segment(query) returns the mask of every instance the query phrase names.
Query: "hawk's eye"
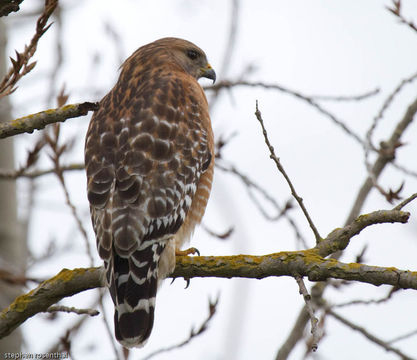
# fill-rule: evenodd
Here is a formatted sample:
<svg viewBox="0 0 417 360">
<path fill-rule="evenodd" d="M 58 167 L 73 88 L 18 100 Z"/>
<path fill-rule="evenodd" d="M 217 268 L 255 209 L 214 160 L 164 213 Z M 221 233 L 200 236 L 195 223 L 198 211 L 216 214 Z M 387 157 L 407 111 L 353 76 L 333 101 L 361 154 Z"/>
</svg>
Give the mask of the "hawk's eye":
<svg viewBox="0 0 417 360">
<path fill-rule="evenodd" d="M 192 49 L 191 49 L 187 51 L 187 56 L 192 60 L 194 60 L 198 58 L 199 57 L 199 53 L 196 51 Z"/>
</svg>

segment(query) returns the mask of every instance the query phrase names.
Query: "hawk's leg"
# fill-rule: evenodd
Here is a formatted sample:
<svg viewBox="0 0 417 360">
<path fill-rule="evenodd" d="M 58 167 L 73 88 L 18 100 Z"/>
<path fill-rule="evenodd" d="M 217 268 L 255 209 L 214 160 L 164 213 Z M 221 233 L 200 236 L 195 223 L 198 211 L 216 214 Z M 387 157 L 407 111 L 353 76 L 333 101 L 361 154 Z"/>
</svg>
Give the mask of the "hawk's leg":
<svg viewBox="0 0 417 360">
<path fill-rule="evenodd" d="M 200 253 L 198 249 L 194 247 L 192 247 L 184 250 L 176 249 L 175 251 L 175 255 L 178 256 L 185 256 L 197 254 L 199 257 L 200 255 Z"/>
</svg>

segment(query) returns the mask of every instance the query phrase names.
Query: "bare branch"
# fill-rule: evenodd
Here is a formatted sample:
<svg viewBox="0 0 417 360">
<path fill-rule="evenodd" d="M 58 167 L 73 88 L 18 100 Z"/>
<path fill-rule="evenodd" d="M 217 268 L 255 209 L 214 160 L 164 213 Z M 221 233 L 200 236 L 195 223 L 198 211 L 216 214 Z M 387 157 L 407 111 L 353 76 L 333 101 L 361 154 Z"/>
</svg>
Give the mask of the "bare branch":
<svg viewBox="0 0 417 360">
<path fill-rule="evenodd" d="M 310 95 L 310 99 L 311 98 L 317 101 L 341 101 L 345 102 L 350 101 L 361 101 L 367 99 L 376 95 L 380 93 L 380 89 L 379 88 L 375 88 L 375 89 L 365 93 L 357 95 L 335 96 L 323 95 L 313 96 L 315 95 Z"/>
<path fill-rule="evenodd" d="M 232 174 L 236 176 L 243 182 L 247 189 L 249 196 L 262 215 L 268 220 L 273 221 L 279 220 L 282 216 L 286 214 L 286 211 L 290 209 L 292 205 L 285 206 L 284 208 L 280 206 L 276 200 L 263 188 L 252 180 L 246 175 L 239 171 L 235 166 L 231 165 L 227 167 L 218 162 L 214 165 L 221 170 Z M 277 212 L 275 215 L 271 215 L 267 213 L 267 212 L 260 203 L 255 196 L 252 191 L 252 189 L 256 190 L 260 194 L 274 207 Z"/>
<path fill-rule="evenodd" d="M 62 154 L 68 149 L 66 144 L 59 146 L 58 143 L 59 138 L 60 130 L 59 124 L 55 124 L 53 136 L 51 136 L 45 133 L 45 140 L 49 145 L 53 153 L 50 157 L 54 164 L 55 169 L 55 173 L 64 192 L 66 204 L 70 209 L 74 219 L 83 238 L 86 248 L 87 255 L 90 262 L 90 266 L 93 266 L 94 262 L 86 229 L 85 229 L 83 224 L 78 214 L 75 206 L 72 202 L 66 184 L 63 172 L 60 165 L 60 159 Z"/>
<path fill-rule="evenodd" d="M 55 174 L 55 169 L 53 168 L 51 169 L 26 171 L 23 168 L 23 173 L 20 169 L 15 171 L 9 171 L 0 169 L 0 179 L 15 180 L 19 178 L 23 178 L 34 179 L 46 175 Z M 86 169 L 85 168 L 84 164 L 72 164 L 68 165 L 63 165 L 60 167 L 63 172 L 72 171 L 77 170 L 77 171 Z"/>
<path fill-rule="evenodd" d="M 333 308 L 337 308 L 349 306 L 354 305 L 362 305 L 379 304 L 384 303 L 391 299 L 393 296 L 399 289 L 395 287 L 392 287 L 386 296 L 383 297 L 379 299 L 361 300 L 353 300 L 348 302 L 332 305 L 330 306 Z"/>
<path fill-rule="evenodd" d="M 103 302 L 103 298 L 101 295 L 98 300 L 99 300 L 100 310 L 101 308 L 102 314 L 102 321 L 108 337 L 112 346 L 113 351 L 115 355 L 116 360 L 118 360 L 121 358 L 118 349 L 114 336 L 110 328 L 107 316 L 105 310 Z"/>
<path fill-rule="evenodd" d="M 55 174 L 55 169 L 35 170 L 31 171 L 27 171 L 23 168 L 23 172 L 19 169 L 20 170 L 10 171 L 0 169 L 0 179 L 11 180 L 15 180 L 21 178 L 33 179 L 37 178 L 41 176 Z M 84 164 L 71 164 L 69 165 L 62 165 L 60 169 L 64 172 L 76 170 L 84 170 Z"/>
<path fill-rule="evenodd" d="M 348 238 L 357 234 L 361 229 L 374 223 L 391 222 L 404 222 L 408 220 L 409 214 L 396 210 L 376 211 L 367 215 L 363 215 L 354 222 L 360 225 L 351 224 L 342 229 L 337 229 L 330 233 L 328 237 L 322 240 L 317 247 L 309 250 L 281 252 L 262 256 L 241 255 L 231 256 L 178 256 L 176 260 L 176 268 L 171 277 L 182 277 L 188 279 L 194 277 L 219 277 L 223 278 L 242 277 L 259 279 L 272 276 L 307 276 L 310 281 L 323 281 L 331 278 L 362 282 L 377 285 L 386 284 L 401 288 L 417 289 L 417 273 L 398 269 L 392 267 L 388 268 L 372 266 L 361 264 L 346 264 L 333 259 L 326 259 L 320 255 L 326 254 L 330 251 L 336 251 L 345 246 Z M 64 270 L 54 277 L 41 283 L 38 287 L 26 294 L 18 297 L 8 308 L 4 309 L 0 315 L 0 338 L 9 334 L 27 319 L 39 312 L 45 311 L 52 305 L 64 298 L 92 288 L 103 286 L 103 273 L 102 268 Z"/>
<path fill-rule="evenodd" d="M 411 176 L 415 178 L 417 178 L 417 172 L 409 169 L 404 166 L 399 164 L 394 161 L 394 162 L 391 163 L 392 166 L 400 171 L 406 175 Z"/>
<path fill-rule="evenodd" d="M 219 298 L 218 298 L 213 302 L 209 299 L 209 312 L 208 316 L 198 328 L 197 330 L 191 329 L 189 337 L 181 342 L 180 343 L 163 348 L 157 350 L 149 354 L 141 360 L 148 360 L 162 353 L 171 351 L 177 349 L 186 345 L 192 341 L 192 340 L 206 331 L 208 327 L 209 323 L 215 314 L 217 309 Z"/>
<path fill-rule="evenodd" d="M 85 102 L 83 103 L 66 105 L 60 108 L 47 110 L 10 121 L 0 123 L 0 139 L 24 133 L 31 133 L 35 130 L 44 129 L 46 125 L 58 122 L 63 122 L 68 119 L 86 115 L 90 111 L 94 111 L 98 109 L 98 103 Z"/>
<path fill-rule="evenodd" d="M 399 350 L 389 345 L 388 342 L 382 340 L 370 333 L 364 328 L 350 321 L 336 313 L 333 310 L 329 309 L 327 313 L 351 329 L 359 332 L 369 340 L 385 349 L 386 351 L 394 353 L 398 355 L 401 359 L 406 360 L 414 360 L 417 358 L 412 358 L 406 355 Z"/>
<path fill-rule="evenodd" d="M 312 97 L 307 96 L 299 92 L 289 89 L 277 84 L 269 84 L 261 82 L 256 82 L 240 81 L 231 82 L 233 81 L 221 81 L 214 85 L 207 87 L 203 88 L 209 90 L 219 91 L 219 89 L 226 89 L 237 86 L 261 87 L 267 89 L 277 90 L 282 92 L 293 96 L 307 103 L 313 107 L 340 127 L 347 134 L 360 144 L 363 146 L 364 140 L 357 134 L 346 125 L 343 121 L 339 119 L 333 114 L 327 110 L 321 105 Z"/>
<path fill-rule="evenodd" d="M 395 150 L 399 144 L 394 144 L 395 146 L 387 152 L 381 145 L 381 149 L 376 149 L 372 142 L 372 137 L 375 130 L 377 126 L 382 119 L 386 110 L 389 108 L 395 98 L 401 91 L 405 85 L 413 82 L 417 77 L 417 72 L 411 76 L 407 78 L 402 80 L 394 90 L 386 99 L 383 104 L 378 113 L 374 118 L 371 125 L 366 134 L 366 140 L 363 144 L 364 150 L 364 160 L 368 175 L 373 184 L 373 186 L 379 190 L 381 194 L 387 197 L 386 191 L 379 186 L 377 182 L 377 176 L 373 173 L 371 165 L 369 161 L 369 156 L 371 151 L 377 150 L 380 154 L 385 152 L 386 154 L 391 155 L 391 162 L 395 157 Z M 404 172 L 408 171 L 398 165 L 394 165 L 398 168 Z M 383 146 L 386 143 L 382 143 Z M 388 152 L 391 150 L 391 154 Z"/>
<path fill-rule="evenodd" d="M 392 343 L 400 341 L 416 335 L 417 335 L 417 330 L 413 330 L 413 331 L 407 333 L 392 339 L 388 341 L 387 342 L 387 343 L 392 344 Z"/>
<path fill-rule="evenodd" d="M 408 27 L 417 32 L 417 26 L 411 21 L 406 19 L 401 12 L 401 0 L 393 0 L 392 3 L 392 7 L 390 7 L 386 6 L 387 10 L 389 11 L 397 17 L 401 23 L 406 24 Z"/>
<path fill-rule="evenodd" d="M 311 346 L 311 351 L 315 352 L 318 348 L 318 342 L 320 338 L 317 325 L 319 320 L 315 317 L 310 295 L 307 290 L 302 277 L 300 276 L 296 276 L 295 279 L 299 287 L 299 291 L 303 298 L 310 318 L 311 326 L 311 331 L 313 339 Z"/>
<path fill-rule="evenodd" d="M 194 277 L 219 277 L 223 278 L 242 277 L 259 279 L 272 276 L 307 276 L 310 281 L 322 281 L 331 278 L 362 282 L 376 285 L 387 284 L 402 288 L 417 289 L 417 272 L 358 264 L 346 264 L 333 259 L 326 259 L 320 256 L 320 249 L 314 248 L 308 250 L 283 252 L 261 256 L 242 255 L 230 256 L 197 256 L 193 257 L 183 256 L 177 257 L 175 270 L 171 277 L 182 277 L 188 279 Z M 65 297 L 96 287 L 103 286 L 102 276 L 103 272 L 101 268 L 90 268 L 86 269 L 63 270 L 56 276 L 42 283 L 35 289 L 24 295 L 18 297 L 8 308 L 4 309 L 0 315 L 0 338 L 6 336 L 27 319 L 35 314 L 46 310 L 52 305 Z M 346 243 L 344 237 L 350 230 L 343 231 L 343 229 L 334 231 L 328 236 L 334 240 L 327 242 L 331 243 L 338 242 L 334 235 L 340 233 L 342 244 Z M 361 222 L 368 223 L 365 215 Z M 395 215 L 399 211 L 386 211 Z"/>
<path fill-rule="evenodd" d="M 59 312 L 74 313 L 79 315 L 83 315 L 96 316 L 100 314 L 100 312 L 94 309 L 80 309 L 73 307 L 69 307 L 61 305 L 57 305 L 55 306 L 50 306 L 45 312 L 53 313 L 54 312 Z"/>
<path fill-rule="evenodd" d="M 29 63 L 29 60 L 32 58 L 36 51 L 38 43 L 43 34 L 50 28 L 51 24 L 47 25 L 49 18 L 55 9 L 58 3 L 58 0 L 45 0 L 45 9 L 37 21 L 36 30 L 35 34 L 32 38 L 29 45 L 25 45 L 24 51 L 20 53 L 16 51 L 16 59 L 10 58 L 12 65 L 5 77 L 0 83 L 0 98 L 1 98 L 10 94 L 16 90 L 15 84 L 35 67 L 36 62 Z"/>
<path fill-rule="evenodd" d="M 329 233 L 327 237 L 320 242 L 316 247 L 320 255 L 321 256 L 325 257 L 329 255 L 345 249 L 348 245 L 351 238 L 359 234 L 362 230 L 371 225 L 385 223 L 406 223 L 410 217 L 410 213 L 397 210 L 380 210 L 367 214 L 361 215 L 343 228 L 336 229 Z"/>
<path fill-rule="evenodd" d="M 228 40 L 226 44 L 220 69 L 219 76 L 220 78 L 225 77 L 227 73 L 231 63 L 231 59 L 235 48 L 237 34 L 238 24 L 240 9 L 240 5 L 239 0 L 232 0 L 231 2 L 230 25 L 228 36 Z M 218 98 L 218 91 L 215 91 L 214 96 L 211 97 L 210 102 L 210 109 L 213 110 Z"/>
<path fill-rule="evenodd" d="M 291 351 L 295 346 L 299 340 L 303 337 L 306 325 L 310 318 L 305 305 L 302 311 L 301 310 L 293 327 L 293 328 L 290 332 L 288 337 L 284 343 L 280 348 L 274 360 L 283 360 L 287 359 Z"/>
<path fill-rule="evenodd" d="M 258 103 L 256 100 L 256 109 L 255 113 L 256 117 L 260 123 L 263 131 L 265 142 L 270 152 L 270 157 L 275 163 L 278 169 L 282 174 L 287 182 L 291 190 L 292 194 L 298 203 L 304 214 L 314 234 L 316 239 L 316 243 L 320 243 L 321 237 L 317 229 L 312 221 L 310 216 L 308 212 L 303 203 L 303 199 L 298 196 L 292 183 L 280 162 L 279 158 L 275 155 L 274 148 L 270 143 L 268 137 L 267 132 L 265 128 L 261 114 L 258 107 Z"/>
<path fill-rule="evenodd" d="M 98 287 L 103 286 L 103 272 L 102 268 L 90 268 L 86 269 L 80 268 L 72 270 L 64 269 L 54 277 L 41 283 L 38 287 L 26 294 L 17 297 L 13 303 L 7 308 L 2 311 L 0 315 L 0 338 L 6 336 L 29 318 L 37 313 L 46 311 L 49 307 L 64 298 L 86 290 Z"/>
<path fill-rule="evenodd" d="M 277 355 L 276 360 L 283 360 L 287 359 L 289 354 L 296 344 L 302 337 L 304 332 L 304 329 L 309 319 L 306 307 L 303 307 L 299 314 L 295 323 L 289 335 L 279 350 Z M 395 148 L 404 132 L 411 123 L 417 111 L 417 97 L 409 106 L 403 117 L 399 122 L 390 137 L 385 143 L 388 148 Z M 359 214 L 373 186 L 373 182 L 369 175 L 359 190 L 353 205 L 346 221 L 346 225 L 352 223 Z M 392 156 L 387 158 L 387 153 L 383 152 L 380 152 L 372 167 L 372 173 L 377 180 L 378 178 L 386 166 L 392 160 Z M 316 284 L 311 292 L 316 293 L 319 298 L 326 288 L 326 284 Z M 341 252 L 332 254 L 332 258 L 337 259 L 341 256 Z"/>
<path fill-rule="evenodd" d="M 351 222 L 359 214 L 368 195 L 373 186 L 374 182 L 371 177 L 378 178 L 386 166 L 388 164 L 393 160 L 393 156 L 397 145 L 400 141 L 401 136 L 412 122 L 417 111 L 417 98 L 408 106 L 407 110 L 402 118 L 399 122 L 388 140 L 384 142 L 386 151 L 380 152 L 371 169 L 371 176 L 368 176 L 359 191 L 353 206 L 347 220 L 347 223 Z"/>
<path fill-rule="evenodd" d="M 324 281 L 331 278 L 362 282 L 378 286 L 383 284 L 397 286 L 403 288 L 417 289 L 417 272 L 396 269 L 391 267 L 387 268 L 354 263 L 347 264 L 331 259 L 325 259 L 318 255 L 316 251 L 310 250 L 293 251 L 283 252 L 260 256 L 244 255 L 208 257 L 210 256 L 178 257 L 175 270 L 171 276 L 188 278 L 199 277 L 209 277 L 232 278 L 236 277 L 261 279 L 272 276 L 307 276 L 310 281 Z"/>
<path fill-rule="evenodd" d="M 247 175 L 243 173 L 233 165 L 228 163 L 223 159 L 221 151 L 229 142 L 230 140 L 235 134 L 233 134 L 226 140 L 221 136 L 216 143 L 216 162 L 215 164 L 216 168 L 228 173 L 232 174 L 242 181 L 246 188 L 248 195 L 260 212 L 267 220 L 274 221 L 279 220 L 282 216 L 285 217 L 293 229 L 297 240 L 303 248 L 308 248 L 307 242 L 299 230 L 297 225 L 290 215 L 288 210 L 292 209 L 292 204 L 289 198 L 282 208 L 277 201 L 263 187 L 258 184 Z M 255 193 L 259 193 L 276 211 L 276 215 L 270 215 L 258 199 Z"/>
<path fill-rule="evenodd" d="M 417 198 L 417 193 L 415 193 L 397 205 L 393 210 L 400 210 L 405 206 L 415 199 Z"/>
<path fill-rule="evenodd" d="M 76 321 L 70 326 L 66 329 L 65 334 L 69 334 L 74 337 L 81 328 L 86 322 L 87 319 L 88 321 L 88 317 L 84 316 L 80 316 L 82 317 L 78 317 Z M 58 352 L 60 348 L 60 346 L 62 342 L 62 336 L 60 336 L 57 342 L 50 347 L 49 348 L 49 349 L 45 352 L 50 353 Z M 89 307 L 93 308 L 99 305 L 99 301 L 103 296 L 104 292 L 99 290 L 98 295 L 98 296 L 94 302 Z"/>
<path fill-rule="evenodd" d="M 200 224 L 201 227 L 210 235 L 221 240 L 226 240 L 230 237 L 234 230 L 234 227 L 230 227 L 229 229 L 224 232 L 220 233 L 218 233 L 213 230 L 209 228 L 204 224 Z"/>
</svg>

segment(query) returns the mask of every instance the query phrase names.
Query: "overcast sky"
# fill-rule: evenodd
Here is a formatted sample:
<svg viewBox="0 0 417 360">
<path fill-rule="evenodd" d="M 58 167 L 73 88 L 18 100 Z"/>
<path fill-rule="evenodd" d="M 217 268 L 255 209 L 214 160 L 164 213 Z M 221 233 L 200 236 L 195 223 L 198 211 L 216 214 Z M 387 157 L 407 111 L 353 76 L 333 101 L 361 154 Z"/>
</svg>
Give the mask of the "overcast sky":
<svg viewBox="0 0 417 360">
<path fill-rule="evenodd" d="M 319 102 L 363 139 L 385 99 L 401 81 L 417 72 L 417 34 L 402 24 L 385 8 L 391 2 L 378 0 L 365 1 L 239 1 L 236 36 L 226 74 L 222 65 L 229 39 L 232 1 L 127 1 L 62 1 L 62 28 L 63 64 L 57 75 L 58 89 L 64 82 L 71 102 L 98 101 L 115 83 L 121 62 L 140 46 L 162 37 L 173 36 L 188 39 L 204 49 L 220 81 L 241 79 L 280 85 L 307 95 L 359 95 L 380 88 L 380 94 L 360 102 Z M 239 87 L 220 95 L 210 112 L 216 137 L 233 137 L 222 152 L 223 158 L 263 187 L 282 205 L 291 197 L 288 187 L 270 159 L 254 112 L 257 99 L 273 145 L 322 236 L 343 225 L 366 174 L 361 145 L 328 118 L 304 102 L 275 90 Z M 168 280 L 158 294 L 155 325 L 150 340 L 144 349 L 136 350 L 132 359 L 138 359 L 155 350 L 181 341 L 207 316 L 208 300 L 220 295 L 218 311 L 206 332 L 186 347 L 158 357 L 162 359 L 273 359 L 304 303 L 294 279 L 281 277 L 256 280 L 193 279 L 187 290 L 179 278 L 170 286 Z M 233 226 L 235 232 L 225 241 L 215 239 L 202 229 L 196 231 L 192 243 L 203 255 L 262 254 L 302 248 L 287 220 L 267 221 L 249 198 L 241 180 L 217 169 L 210 201 L 203 224 L 220 234 Z M 62 251 L 53 259 L 31 269 L 33 276 L 50 277 L 61 269 L 88 266 L 84 243 L 65 204 L 62 191 L 54 177 L 50 176 L 36 182 L 39 188 L 30 229 L 30 249 L 38 256 L 53 238 L 61 249 L 71 244 L 71 252 Z M 367 245 L 365 260 L 368 265 L 393 266 L 403 269 L 416 270 L 417 205 L 412 204 L 406 209 L 413 214 L 408 225 L 382 225 L 369 228 L 353 240 L 342 260 L 349 263 Z M 349 307 L 338 311 L 382 339 L 387 340 L 416 329 L 416 291 L 407 290 L 397 294 L 389 304 Z M 56 23 L 42 39 L 35 58 L 38 62 L 36 70 L 20 83 L 19 89 L 12 97 L 16 118 L 57 104 L 48 104 L 49 74 L 56 60 L 55 40 L 58 33 Z M 316 359 L 397 359 L 369 342 L 360 335 L 328 318 L 325 338 L 319 345 Z M 74 356 L 79 359 L 113 359 L 112 349 L 100 317 L 90 320 L 73 342 Z M 77 320 L 76 315 L 60 315 L 60 322 L 49 322 L 39 315 L 23 325 L 28 351 L 43 352 L 65 333 L 66 326 Z M 374 145 L 387 138 L 417 93 L 417 81 L 404 87 L 375 131 Z M 83 171 L 66 175 L 70 194 L 89 232 L 91 246 L 94 251 L 95 241 L 90 222 Z M 390 288 L 359 284 L 344 287 L 342 291 L 328 290 L 325 298 L 332 303 L 383 297 Z M 17 20 L 19 14 L 9 16 L 9 55 L 27 43 L 33 34 L 36 19 Z M 85 132 L 89 117 L 67 120 L 62 128 L 66 137 L 76 136 L 73 153 L 64 159 L 69 163 L 82 163 Z M 384 187 L 398 188 L 404 180 L 403 196 L 417 192 L 417 180 L 388 166 L 380 180 Z M 416 123 L 403 136 L 404 145 L 397 153 L 397 162 L 416 172 Z M 314 237 L 299 209 L 295 205 L 290 213 L 310 247 L 314 245 Z M 374 190 L 361 213 L 393 207 Z M 94 299 L 92 292 L 64 300 L 69 306 L 88 307 Z M 416 337 L 394 344 L 409 356 L 417 356 L 417 342 Z M 20 136 L 17 142 L 19 160 L 23 158 L 35 135 Z M 403 14 L 417 23 L 417 2 L 405 0 Z M 289 359 L 301 359 L 305 348 L 301 343 Z M 113 306 L 108 295 L 106 305 L 108 316 L 112 320 Z M 23 1 L 21 12 L 29 11 L 34 2 Z M 25 200 L 26 184 L 21 181 L 20 200 Z M 52 166 L 45 155 L 40 166 L 47 168 Z M 274 209 L 260 198 L 269 213 L 274 215 Z M 86 349 L 92 344 L 101 346 L 90 353 Z M 108 28 L 119 34 L 116 41 Z M 96 255 L 96 265 L 102 264 Z M 202 79 L 203 86 L 211 83 Z"/>
</svg>

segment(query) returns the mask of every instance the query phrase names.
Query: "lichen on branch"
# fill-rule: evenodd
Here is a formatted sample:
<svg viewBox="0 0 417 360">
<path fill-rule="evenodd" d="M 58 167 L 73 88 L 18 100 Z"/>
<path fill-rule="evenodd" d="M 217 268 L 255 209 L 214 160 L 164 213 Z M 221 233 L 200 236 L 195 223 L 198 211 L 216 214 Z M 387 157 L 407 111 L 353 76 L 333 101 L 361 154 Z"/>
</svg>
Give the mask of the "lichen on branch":
<svg viewBox="0 0 417 360">
<path fill-rule="evenodd" d="M 99 287 L 103 285 L 101 268 L 80 268 L 71 270 L 64 269 L 54 277 L 43 282 L 36 288 L 27 293 L 16 298 L 14 302 L 0 313 L 0 338 L 6 336 L 29 318 L 37 313 L 46 311 L 50 306 L 56 303 L 65 297 L 68 297 L 86 290 Z"/>
<path fill-rule="evenodd" d="M 406 289 L 417 289 L 417 272 L 384 267 L 371 266 L 358 263 L 343 263 L 335 259 L 324 257 L 347 246 L 351 237 L 356 235 L 368 225 L 384 223 L 406 223 L 409 217 L 409 213 L 398 210 L 385 210 L 363 215 L 347 226 L 333 231 L 315 247 L 311 249 L 298 251 L 285 251 L 261 256 L 245 255 L 223 256 L 181 256 L 177 257 L 175 270 L 171 277 L 175 278 L 180 277 L 187 279 L 198 277 L 234 278 L 238 277 L 260 279 L 272 276 L 289 276 L 296 277 L 305 276 L 312 281 L 322 281 L 332 278 L 366 283 L 378 286 L 384 284 Z M 26 320 L 37 313 L 45 311 L 52 305 L 64 298 L 94 288 L 103 286 L 103 268 L 83 268 L 71 270 L 65 269 L 54 277 L 41 283 L 38 287 L 26 294 L 18 297 L 11 305 L 0 313 L 0 338 L 8 335 Z"/>
<path fill-rule="evenodd" d="M 98 103 L 85 102 L 81 103 L 66 105 L 55 109 L 51 109 L 43 111 L 13 120 L 0 123 L 0 139 L 23 133 L 31 133 L 35 130 L 45 129 L 46 125 L 58 122 L 63 122 L 68 119 L 86 115 L 90 111 L 95 111 L 98 107 Z"/>
</svg>

